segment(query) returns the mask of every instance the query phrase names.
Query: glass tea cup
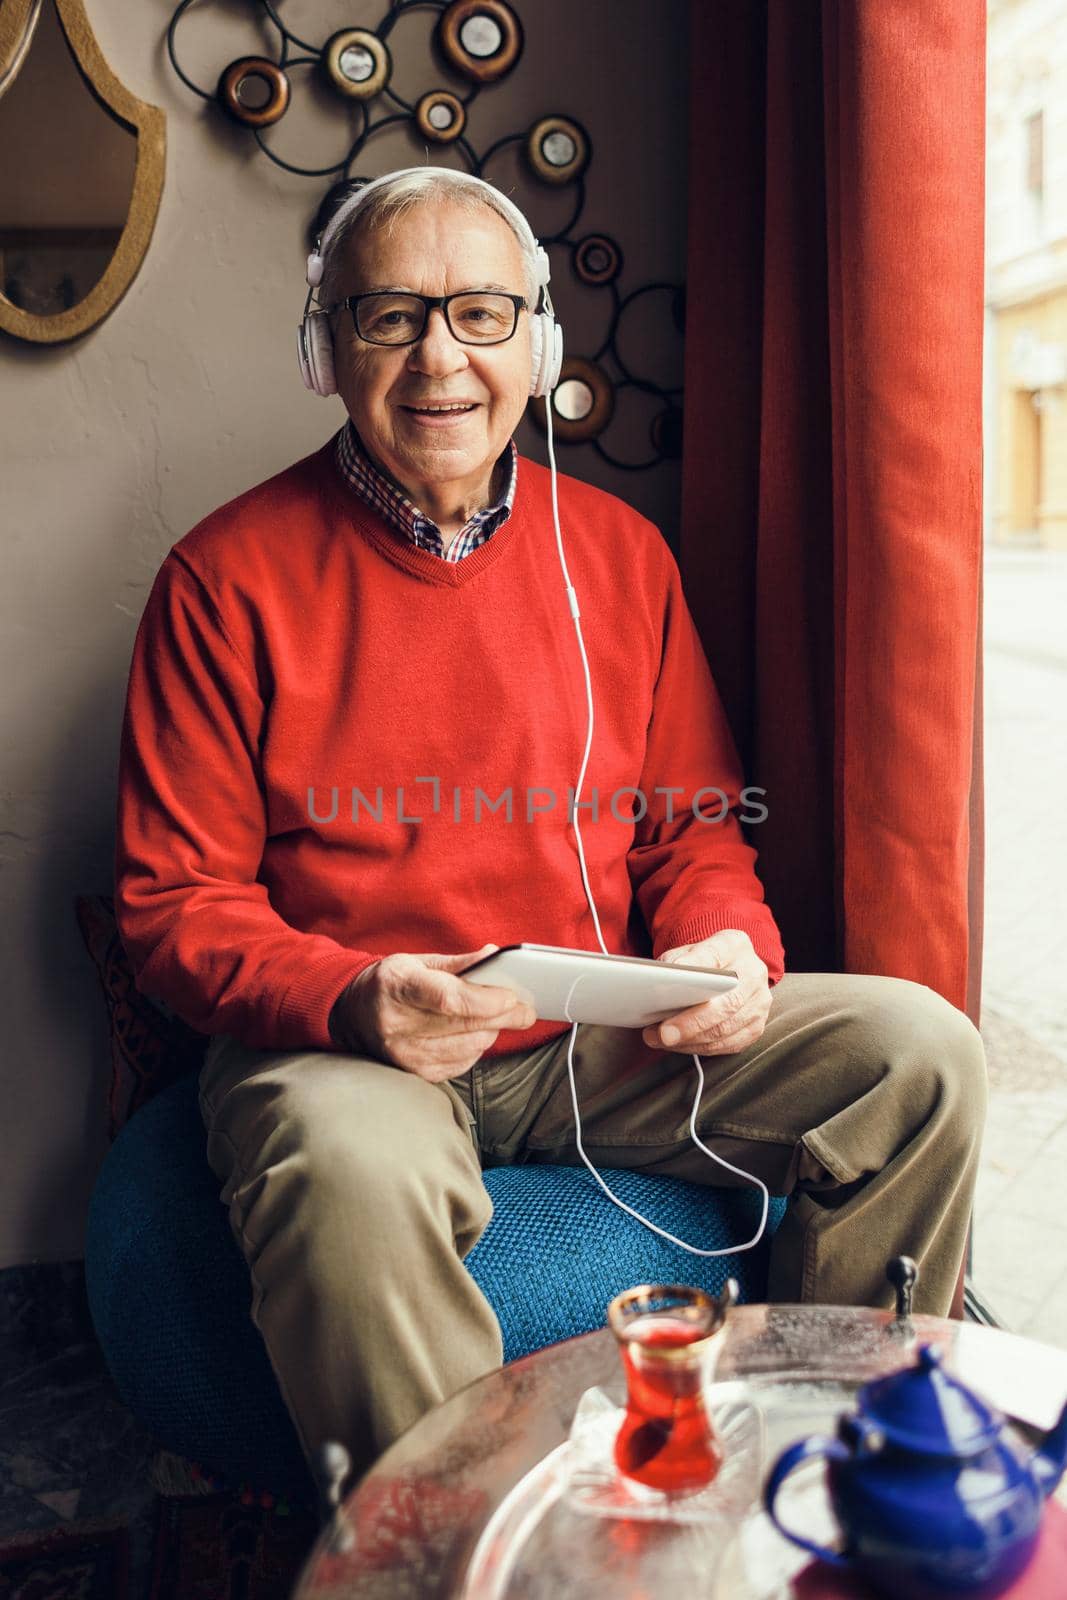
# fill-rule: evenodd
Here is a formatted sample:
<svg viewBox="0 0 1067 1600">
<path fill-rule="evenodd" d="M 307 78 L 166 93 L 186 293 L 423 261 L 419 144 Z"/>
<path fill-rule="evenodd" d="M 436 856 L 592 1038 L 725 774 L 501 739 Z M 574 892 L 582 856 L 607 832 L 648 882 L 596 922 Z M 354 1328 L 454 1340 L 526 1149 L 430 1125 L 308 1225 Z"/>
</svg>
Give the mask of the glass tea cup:
<svg viewBox="0 0 1067 1600">
<path fill-rule="evenodd" d="M 627 1410 L 614 1445 L 614 1460 L 620 1472 L 638 1484 L 673 1495 L 698 1492 L 717 1476 L 723 1453 L 704 1403 L 704 1386 L 710 1382 L 726 1331 L 728 1310 L 738 1299 L 737 1281 L 728 1279 L 718 1299 L 703 1290 L 681 1285 L 640 1285 L 619 1295 L 609 1305 L 608 1322 L 620 1346 L 627 1383 Z"/>
</svg>

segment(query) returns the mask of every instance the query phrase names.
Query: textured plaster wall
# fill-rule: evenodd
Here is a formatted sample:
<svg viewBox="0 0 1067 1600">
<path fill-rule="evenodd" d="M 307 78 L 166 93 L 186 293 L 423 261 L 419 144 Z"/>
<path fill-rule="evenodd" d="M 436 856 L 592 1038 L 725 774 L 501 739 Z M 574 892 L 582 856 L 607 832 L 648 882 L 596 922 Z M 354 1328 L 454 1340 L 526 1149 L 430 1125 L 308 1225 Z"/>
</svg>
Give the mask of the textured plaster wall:
<svg viewBox="0 0 1067 1600">
<path fill-rule="evenodd" d="M 294 360 L 294 330 L 303 300 L 302 231 L 325 185 L 284 175 L 175 80 L 161 47 L 169 6 L 86 0 L 99 44 L 124 83 L 168 112 L 168 175 L 154 240 L 139 278 L 112 316 L 90 335 L 67 347 L 29 347 L 0 336 L 5 579 L 0 596 L 0 691 L 3 761 L 0 777 L 0 979 L 3 985 L 1 1264 L 79 1256 L 88 1196 L 104 1151 L 107 1064 L 103 1006 L 70 909 L 75 892 L 111 889 L 116 751 L 130 650 L 148 588 L 168 548 L 210 509 L 320 444 L 340 424 L 342 410 L 303 392 Z M 524 61 L 505 84 L 478 99 L 470 130 L 476 149 L 548 112 L 573 112 L 588 126 L 595 147 L 582 229 L 614 232 L 627 251 L 625 287 L 684 275 L 685 0 L 649 7 L 640 0 L 519 0 L 527 41 Z M 184 63 L 208 85 L 232 57 L 262 48 L 249 6 L 206 2 L 186 19 Z M 612 470 L 585 448 L 559 450 L 560 467 L 628 497 L 673 538 L 679 491 L 676 465 L 634 475 Z M 555 252 L 555 299 L 575 353 L 592 353 L 603 335 L 606 300 L 570 284 L 567 260 Z M 408 98 L 448 81 L 426 47 L 433 14 L 419 12 L 394 32 L 398 90 Z M 343 150 L 334 101 L 306 93 L 278 131 L 323 165 Z M 284 14 L 297 31 L 320 40 L 343 25 L 376 24 L 386 7 L 290 0 Z M 631 337 L 632 349 L 658 379 L 680 383 L 681 351 L 662 321 Z M 410 135 L 391 132 L 375 143 L 358 171 L 370 174 L 426 159 Z M 569 202 L 524 181 L 513 192 L 542 232 L 562 225 Z M 519 449 L 545 460 L 543 439 L 524 421 Z M 509 158 L 489 173 L 496 182 L 519 171 Z M 651 412 L 625 411 L 640 432 Z"/>
</svg>

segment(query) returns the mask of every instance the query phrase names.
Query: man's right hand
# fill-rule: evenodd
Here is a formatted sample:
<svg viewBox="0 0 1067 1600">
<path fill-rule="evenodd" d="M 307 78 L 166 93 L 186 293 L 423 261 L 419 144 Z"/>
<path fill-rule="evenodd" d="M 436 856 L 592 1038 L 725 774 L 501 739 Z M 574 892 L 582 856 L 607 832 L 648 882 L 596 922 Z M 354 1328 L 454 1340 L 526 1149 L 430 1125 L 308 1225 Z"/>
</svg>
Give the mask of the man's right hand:
<svg viewBox="0 0 1067 1600">
<path fill-rule="evenodd" d="M 454 955 L 398 953 L 386 956 L 362 972 L 346 987 L 332 1008 L 329 1020 L 330 1035 L 344 1049 L 387 1062 L 434 1083 L 464 1074 L 495 1041 L 500 1029 L 530 1027 L 537 1018 L 533 1009 L 505 987 L 465 983 L 458 974 L 500 947 L 490 943 L 473 952 Z"/>
</svg>

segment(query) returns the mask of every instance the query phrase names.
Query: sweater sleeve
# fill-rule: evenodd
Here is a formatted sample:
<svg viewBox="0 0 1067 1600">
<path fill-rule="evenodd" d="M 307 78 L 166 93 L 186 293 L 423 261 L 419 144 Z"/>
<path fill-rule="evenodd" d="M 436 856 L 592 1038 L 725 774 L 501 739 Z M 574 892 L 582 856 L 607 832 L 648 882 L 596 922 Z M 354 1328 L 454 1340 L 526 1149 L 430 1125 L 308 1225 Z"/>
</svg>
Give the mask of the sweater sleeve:
<svg viewBox="0 0 1067 1600">
<path fill-rule="evenodd" d="M 641 791 L 648 809 L 637 822 L 627 859 L 632 886 L 651 938 L 654 956 L 732 927 L 747 933 L 775 983 L 783 976 L 785 959 L 780 934 L 755 871 L 756 853 L 745 841 L 740 824 L 742 777 L 738 754 L 685 597 L 673 557 L 663 625 L 663 645 L 647 736 Z"/>
<path fill-rule="evenodd" d="M 296 930 L 275 913 L 257 876 L 266 836 L 266 806 L 256 758 L 264 722 L 264 702 L 255 676 L 232 643 L 204 585 L 173 551 L 157 576 L 137 633 L 130 672 L 120 751 L 116 863 L 116 909 L 119 928 L 141 991 L 162 999 L 189 1024 L 206 1033 L 227 1033 L 249 1046 L 263 1048 L 331 1048 L 328 1014 L 346 984 L 380 956 L 345 948 L 330 938 Z"/>
</svg>

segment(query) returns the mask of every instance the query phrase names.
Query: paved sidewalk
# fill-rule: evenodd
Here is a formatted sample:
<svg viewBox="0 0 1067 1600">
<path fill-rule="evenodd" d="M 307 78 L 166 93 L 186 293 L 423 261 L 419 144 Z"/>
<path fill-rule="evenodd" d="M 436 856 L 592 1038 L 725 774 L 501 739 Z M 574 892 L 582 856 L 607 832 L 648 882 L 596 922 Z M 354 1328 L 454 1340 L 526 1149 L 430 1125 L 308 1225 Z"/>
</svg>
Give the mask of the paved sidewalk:
<svg viewBox="0 0 1067 1600">
<path fill-rule="evenodd" d="M 1067 1349 L 1067 552 L 987 549 L 985 582 L 986 884 L 982 1029 L 990 1066 L 991 1104 L 976 1203 L 974 1279 L 996 1313 L 1012 1329 Z"/>
</svg>

